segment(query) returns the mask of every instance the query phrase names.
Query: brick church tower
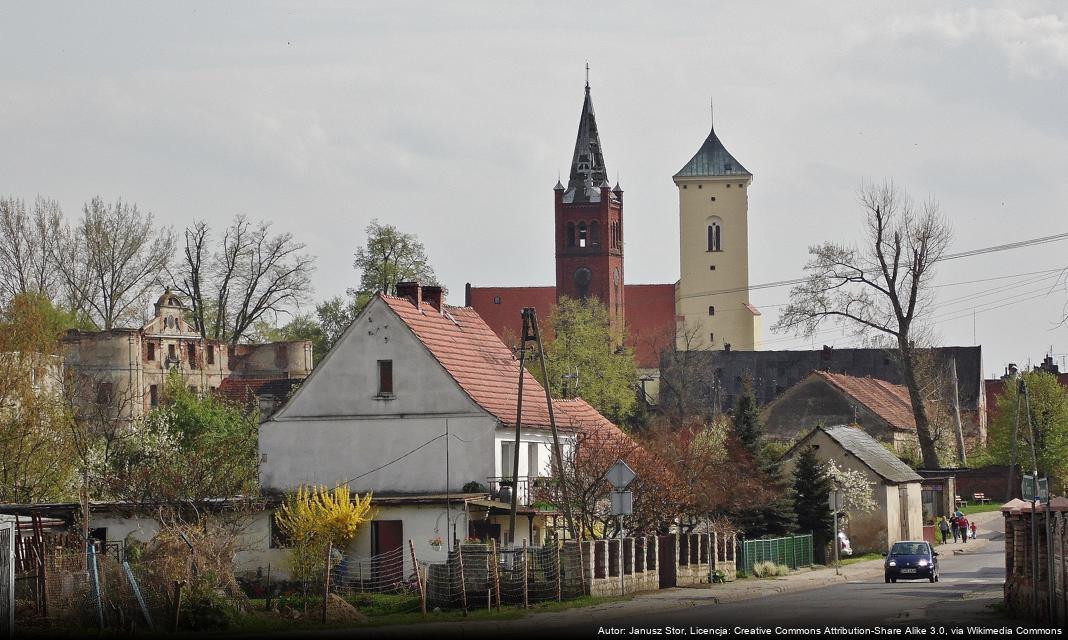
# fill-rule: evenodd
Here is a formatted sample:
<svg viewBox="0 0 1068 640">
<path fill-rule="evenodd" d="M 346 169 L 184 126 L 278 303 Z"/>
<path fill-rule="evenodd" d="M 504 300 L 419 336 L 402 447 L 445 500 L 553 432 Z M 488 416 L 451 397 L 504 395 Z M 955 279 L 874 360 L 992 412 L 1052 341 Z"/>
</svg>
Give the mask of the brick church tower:
<svg viewBox="0 0 1068 640">
<path fill-rule="evenodd" d="M 587 82 L 569 179 L 566 189 L 558 180 L 555 195 L 556 295 L 580 299 L 598 298 L 608 309 L 613 333 L 621 342 L 624 321 L 623 227 L 622 222 L 623 192 L 618 183 L 613 189 L 608 182 L 589 86 Z"/>
</svg>

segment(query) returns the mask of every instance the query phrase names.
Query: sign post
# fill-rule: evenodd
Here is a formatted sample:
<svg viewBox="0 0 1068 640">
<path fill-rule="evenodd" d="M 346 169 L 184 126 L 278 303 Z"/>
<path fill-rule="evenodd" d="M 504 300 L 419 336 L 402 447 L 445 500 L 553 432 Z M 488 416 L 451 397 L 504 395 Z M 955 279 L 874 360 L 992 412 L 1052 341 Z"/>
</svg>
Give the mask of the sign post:
<svg viewBox="0 0 1068 640">
<path fill-rule="evenodd" d="M 623 535 L 622 516 L 633 514 L 633 492 L 625 490 L 636 477 L 635 473 L 621 458 L 607 471 L 606 478 L 614 489 L 611 493 L 611 514 L 616 515 L 619 532 L 618 567 L 620 577 L 621 595 L 625 595 L 624 547 Z"/>
<path fill-rule="evenodd" d="M 840 490 L 836 488 L 829 493 L 828 499 L 829 505 L 833 512 L 834 529 L 833 536 L 834 558 L 836 575 L 840 575 L 839 547 L 840 543 L 838 525 L 839 521 L 840 497 Z"/>
</svg>

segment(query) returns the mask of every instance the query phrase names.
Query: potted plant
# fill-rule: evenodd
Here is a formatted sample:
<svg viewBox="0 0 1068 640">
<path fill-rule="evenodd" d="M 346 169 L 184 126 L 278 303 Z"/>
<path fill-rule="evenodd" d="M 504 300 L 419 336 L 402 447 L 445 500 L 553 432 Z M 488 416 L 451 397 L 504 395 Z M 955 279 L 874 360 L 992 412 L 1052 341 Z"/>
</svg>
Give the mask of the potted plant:
<svg viewBox="0 0 1068 640">
<path fill-rule="evenodd" d="M 432 549 L 436 550 L 440 550 L 443 544 L 443 540 L 440 535 L 435 535 L 434 537 L 428 540 L 428 543 Z"/>
</svg>

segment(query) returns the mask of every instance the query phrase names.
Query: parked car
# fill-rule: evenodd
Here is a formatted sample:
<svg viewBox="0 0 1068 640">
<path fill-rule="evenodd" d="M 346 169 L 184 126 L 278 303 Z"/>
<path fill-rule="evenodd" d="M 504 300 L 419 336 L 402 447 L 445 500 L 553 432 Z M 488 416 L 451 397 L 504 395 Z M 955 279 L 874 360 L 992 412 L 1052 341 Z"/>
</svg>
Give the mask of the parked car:
<svg viewBox="0 0 1068 640">
<path fill-rule="evenodd" d="M 933 583 L 939 581 L 938 554 L 927 541 L 899 541 L 894 544 L 887 555 L 884 565 L 885 583 L 895 582 L 899 579 L 907 580 L 926 579 Z"/>
</svg>

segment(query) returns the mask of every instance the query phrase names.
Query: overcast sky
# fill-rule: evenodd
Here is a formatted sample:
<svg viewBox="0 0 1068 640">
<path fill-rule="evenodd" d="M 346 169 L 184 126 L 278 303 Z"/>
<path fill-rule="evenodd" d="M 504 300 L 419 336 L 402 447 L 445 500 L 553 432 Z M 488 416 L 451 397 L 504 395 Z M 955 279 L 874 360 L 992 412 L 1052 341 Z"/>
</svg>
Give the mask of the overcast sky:
<svg viewBox="0 0 1068 640">
<path fill-rule="evenodd" d="M 717 134 L 756 178 L 750 192 L 751 283 L 799 277 L 809 246 L 827 240 L 850 241 L 861 233 L 856 193 L 863 180 L 893 179 L 918 198 L 935 197 L 955 230 L 953 252 L 1068 231 L 1068 10 L 1061 2 L 848 2 L 820 4 L 821 12 L 795 2 L 606 3 L 538 2 L 215 3 L 5 3 L 0 6 L 0 194 L 31 198 L 38 193 L 58 199 L 72 217 L 93 194 L 133 201 L 179 231 L 197 217 L 220 229 L 238 212 L 293 232 L 317 257 L 316 298 L 335 296 L 357 281 L 351 258 L 373 217 L 419 235 L 454 304 L 463 304 L 463 285 L 537 285 L 554 283 L 552 186 L 571 161 L 587 60 L 608 172 L 625 190 L 627 281 L 633 283 L 673 282 L 679 277 L 677 195 L 671 177 L 698 149 L 709 128 L 709 98 L 715 102 Z M 1068 241 L 945 263 L 940 267 L 936 327 L 943 344 L 970 345 L 982 343 L 986 374 L 1000 372 L 1007 361 L 1037 363 L 1052 348 L 1060 364 L 1068 350 L 1068 328 L 1055 326 L 1067 297 L 1063 276 L 1039 274 L 965 285 L 953 283 L 1061 268 L 1068 266 Z M 855 344 L 836 332 L 801 340 L 765 332 L 766 349 Z M 774 287 L 751 294 L 770 327 L 788 290 Z"/>
</svg>

